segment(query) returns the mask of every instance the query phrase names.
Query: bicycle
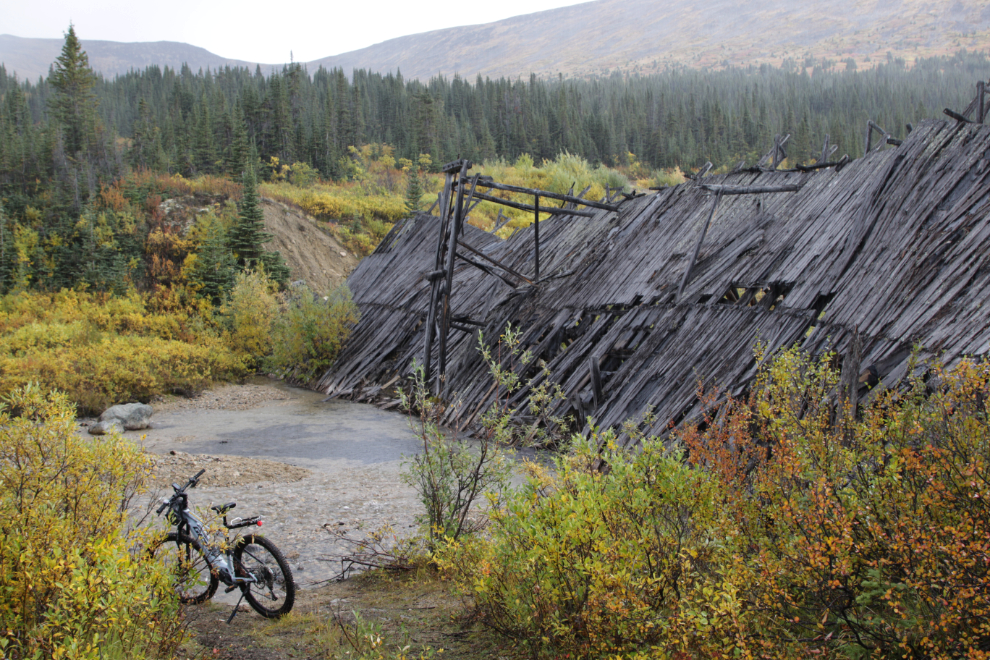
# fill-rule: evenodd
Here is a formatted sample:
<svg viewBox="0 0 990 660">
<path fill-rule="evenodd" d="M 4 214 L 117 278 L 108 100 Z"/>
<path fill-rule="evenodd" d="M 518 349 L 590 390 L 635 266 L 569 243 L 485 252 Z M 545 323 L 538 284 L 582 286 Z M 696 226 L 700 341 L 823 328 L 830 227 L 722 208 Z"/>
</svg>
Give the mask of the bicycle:
<svg viewBox="0 0 990 660">
<path fill-rule="evenodd" d="M 221 581 L 226 585 L 226 594 L 238 588 L 242 593 L 227 622 L 231 622 L 245 598 L 252 608 L 265 618 L 279 618 L 289 613 L 294 603 L 295 585 L 290 567 L 277 547 L 265 537 L 255 534 L 240 535 L 231 544 L 228 531 L 252 526 L 261 527 L 263 522 L 259 516 L 245 519 L 235 518 L 228 523 L 227 513 L 237 505 L 234 501 L 210 507 L 223 517 L 224 541 L 218 544 L 213 544 L 202 523 L 189 509 L 187 489 L 196 487 L 205 469 L 189 479 L 185 485 L 173 484 L 172 498 L 164 498 L 156 513 L 160 515 L 167 510 L 166 520 L 177 528 L 169 532 L 148 551 L 152 557 L 165 560 L 175 574 L 175 586 L 181 603 L 199 604 L 212 599 Z"/>
</svg>

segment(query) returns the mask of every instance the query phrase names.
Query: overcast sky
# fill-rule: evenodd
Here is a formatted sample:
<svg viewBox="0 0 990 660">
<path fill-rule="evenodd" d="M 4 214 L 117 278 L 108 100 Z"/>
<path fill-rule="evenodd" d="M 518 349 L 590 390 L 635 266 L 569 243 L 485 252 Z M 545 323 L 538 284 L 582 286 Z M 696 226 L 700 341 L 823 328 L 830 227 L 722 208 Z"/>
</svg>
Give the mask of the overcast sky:
<svg viewBox="0 0 990 660">
<path fill-rule="evenodd" d="M 502 0 L 496 3 L 457 3 L 423 0 L 402 2 L 382 0 L 317 1 L 309 0 L 294 2 L 263 0 L 173 0 L 164 3 L 129 0 L 4 0 L 0 18 L 0 32 L 22 37 L 61 39 L 71 20 L 79 38 L 128 42 L 165 40 L 183 42 L 204 48 L 220 56 L 254 62 L 279 64 L 289 61 L 291 51 L 295 61 L 304 62 L 361 48 L 396 37 L 449 27 L 492 22 L 513 16 L 579 3 L 574 0 Z"/>
</svg>

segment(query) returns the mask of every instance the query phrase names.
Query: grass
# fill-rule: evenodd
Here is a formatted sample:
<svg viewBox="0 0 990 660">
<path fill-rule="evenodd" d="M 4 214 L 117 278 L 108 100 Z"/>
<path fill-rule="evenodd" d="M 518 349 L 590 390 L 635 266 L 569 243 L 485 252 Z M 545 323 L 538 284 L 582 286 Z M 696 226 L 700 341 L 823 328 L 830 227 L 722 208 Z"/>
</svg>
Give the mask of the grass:
<svg viewBox="0 0 990 660">
<path fill-rule="evenodd" d="M 453 660 L 495 657 L 510 659 L 521 657 L 510 643 L 481 628 L 470 615 L 465 602 L 454 592 L 453 586 L 425 564 L 419 569 L 400 574 L 372 571 L 341 582 L 299 592 L 293 613 L 280 620 L 268 621 L 251 611 L 239 612 L 230 626 L 224 624 L 232 606 L 214 603 L 186 609 L 192 636 L 177 657 L 251 660 L 301 658 L 336 660 L 363 658 L 441 658 Z M 381 641 L 373 646 L 369 636 Z M 347 641 L 350 636 L 358 648 Z"/>
</svg>

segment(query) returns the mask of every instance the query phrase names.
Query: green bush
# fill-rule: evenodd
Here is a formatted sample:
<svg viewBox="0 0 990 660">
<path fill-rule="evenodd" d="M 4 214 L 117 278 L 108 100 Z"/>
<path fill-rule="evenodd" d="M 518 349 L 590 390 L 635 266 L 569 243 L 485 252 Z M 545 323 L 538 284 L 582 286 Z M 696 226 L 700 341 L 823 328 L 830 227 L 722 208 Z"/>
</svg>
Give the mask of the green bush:
<svg viewBox="0 0 990 660">
<path fill-rule="evenodd" d="M 274 326 L 273 351 L 266 363 L 269 370 L 281 376 L 307 383 L 323 374 L 336 357 L 359 318 L 359 313 L 345 284 L 333 291 L 325 298 L 318 298 L 306 285 L 290 290 L 285 309 Z"/>
<path fill-rule="evenodd" d="M 250 368 L 256 368 L 272 352 L 273 340 L 272 334 L 279 312 L 279 297 L 275 291 L 277 285 L 268 278 L 263 269 L 245 271 L 237 274 L 234 285 L 226 302 L 222 309 L 222 313 L 227 325 L 226 343 L 235 354 Z"/>
<path fill-rule="evenodd" d="M 411 398 L 401 392 L 404 408 L 419 415 L 418 435 L 422 451 L 404 460 L 401 479 L 416 490 L 426 512 L 418 521 L 423 529 L 431 551 L 446 539 L 453 542 L 482 528 L 485 521 L 484 516 L 471 515 L 486 496 L 497 505 L 501 494 L 508 485 L 512 469 L 508 454 L 500 445 L 501 438 L 496 427 L 489 425 L 479 434 L 477 442 L 469 442 L 455 431 L 442 426 L 443 405 L 431 395 L 425 382 L 422 368 L 416 368 Z"/>
<path fill-rule="evenodd" d="M 125 527 L 128 500 L 137 492 L 148 470 L 148 459 L 134 444 L 115 434 L 99 440 L 86 440 L 77 434 L 71 402 L 61 393 L 43 394 L 36 385 L 13 391 L 0 405 L 0 635 L 0 657 L 16 660 L 39 658 L 89 659 L 170 657 L 181 637 L 178 625 L 178 605 L 163 571 L 129 552 L 141 539 L 141 534 Z"/>
<path fill-rule="evenodd" d="M 990 361 L 964 361 L 949 371 L 935 364 L 912 367 L 913 376 L 901 389 L 881 391 L 857 412 L 844 400 L 834 354 L 814 359 L 794 349 L 768 360 L 746 399 L 734 400 L 706 393 L 704 425 L 682 429 L 665 440 L 637 437 L 636 427 L 628 424 L 624 433 L 641 441 L 637 451 L 616 450 L 613 430 L 595 431 L 589 440 L 576 439 L 571 452 L 557 459 L 553 469 L 530 464 L 526 485 L 505 495 L 504 505 L 492 510 L 488 538 L 451 542 L 439 552 L 440 561 L 470 594 L 484 623 L 527 644 L 535 655 L 588 657 L 733 658 L 989 658 L 990 645 Z"/>
<path fill-rule="evenodd" d="M 460 575 L 486 625 L 526 643 L 534 654 L 549 657 L 599 657 L 663 649 L 663 655 L 690 648 L 700 640 L 717 635 L 728 653 L 740 643 L 738 586 L 715 567 L 731 564 L 732 538 L 726 538 L 714 479 L 685 465 L 682 449 L 668 449 L 661 441 L 647 440 L 638 454 L 615 449 L 612 432 L 594 433 L 590 440 L 576 440 L 571 453 L 556 460 L 553 469 L 530 463 L 527 484 L 507 494 L 505 506 L 492 512 L 490 539 L 451 544 L 440 556 Z M 602 460 L 609 470 L 596 469 Z"/>
</svg>

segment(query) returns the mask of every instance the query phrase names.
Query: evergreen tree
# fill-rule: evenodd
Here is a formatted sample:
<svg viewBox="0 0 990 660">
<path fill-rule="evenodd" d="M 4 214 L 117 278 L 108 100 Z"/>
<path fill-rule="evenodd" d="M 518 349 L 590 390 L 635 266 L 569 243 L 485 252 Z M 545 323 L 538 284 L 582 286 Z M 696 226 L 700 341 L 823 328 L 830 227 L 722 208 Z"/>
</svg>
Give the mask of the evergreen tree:
<svg viewBox="0 0 990 660">
<path fill-rule="evenodd" d="M 271 281 L 279 285 L 280 289 L 284 289 L 288 284 L 290 276 L 290 270 L 283 257 L 279 251 L 265 251 L 262 256 L 262 261 L 265 272 Z"/>
<path fill-rule="evenodd" d="M 211 117 L 208 103 L 203 99 L 198 112 L 193 140 L 193 150 L 194 166 L 197 173 L 213 173 L 216 160 Z"/>
<path fill-rule="evenodd" d="M 233 286 L 237 271 L 237 263 L 229 249 L 225 237 L 218 224 L 214 223 L 210 227 L 209 231 L 198 253 L 189 279 L 199 287 L 199 294 L 211 301 L 215 305 L 219 305 Z"/>
<path fill-rule="evenodd" d="M 250 153 L 248 134 L 244 117 L 239 105 L 235 103 L 230 121 L 233 127 L 233 134 L 225 165 L 228 173 L 236 177 L 242 177 L 248 168 Z"/>
<path fill-rule="evenodd" d="M 408 181 L 406 195 L 406 209 L 409 214 L 412 215 L 420 211 L 420 202 L 423 192 L 418 169 L 411 167 L 409 168 Z"/>
<path fill-rule="evenodd" d="M 98 123 L 97 116 L 97 99 L 93 89 L 96 84 L 96 77 L 89 65 L 88 56 L 82 49 L 73 27 L 70 23 L 61 54 L 57 59 L 48 81 L 55 90 L 50 102 L 53 116 L 62 128 L 65 151 L 74 158 L 79 152 L 89 151 L 95 144 Z"/>
<path fill-rule="evenodd" d="M 235 255 L 237 263 L 240 269 L 248 268 L 261 262 L 264 254 L 263 245 L 271 239 L 271 235 L 264 231 L 264 218 L 257 192 L 257 185 L 255 176 L 252 171 L 248 171 L 242 176 L 243 186 L 242 198 L 239 206 L 239 212 L 237 221 L 231 229 L 228 239 L 228 247 Z"/>
</svg>

